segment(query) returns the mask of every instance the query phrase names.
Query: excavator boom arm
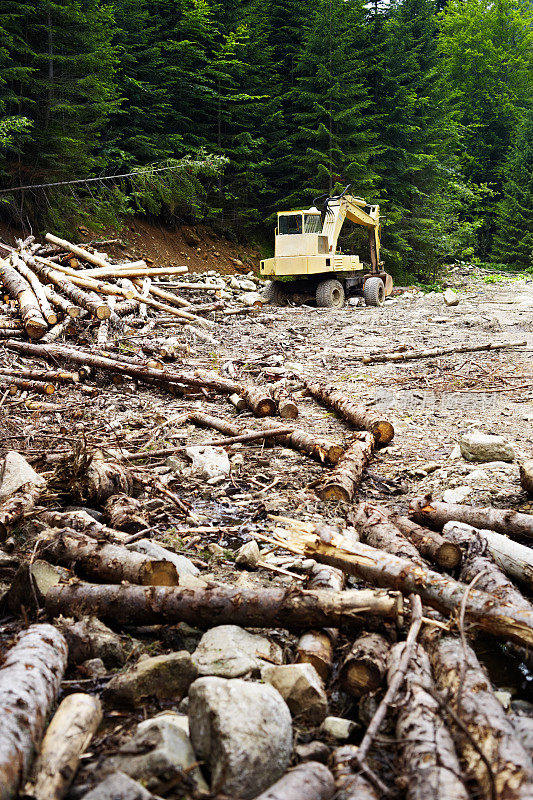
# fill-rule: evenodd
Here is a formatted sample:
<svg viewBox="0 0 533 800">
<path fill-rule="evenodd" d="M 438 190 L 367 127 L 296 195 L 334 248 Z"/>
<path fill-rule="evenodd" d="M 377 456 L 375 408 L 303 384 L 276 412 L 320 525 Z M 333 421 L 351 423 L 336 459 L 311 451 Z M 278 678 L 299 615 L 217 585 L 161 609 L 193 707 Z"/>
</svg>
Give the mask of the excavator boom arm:
<svg viewBox="0 0 533 800">
<path fill-rule="evenodd" d="M 379 206 L 371 206 L 372 215 L 362 209 L 367 205 L 365 200 L 348 195 L 344 195 L 338 199 L 328 203 L 327 210 L 323 225 L 322 234 L 327 236 L 330 252 L 336 253 L 337 242 L 345 219 L 369 229 L 370 254 L 373 269 L 377 270 L 379 264 L 380 250 L 380 235 Z"/>
</svg>

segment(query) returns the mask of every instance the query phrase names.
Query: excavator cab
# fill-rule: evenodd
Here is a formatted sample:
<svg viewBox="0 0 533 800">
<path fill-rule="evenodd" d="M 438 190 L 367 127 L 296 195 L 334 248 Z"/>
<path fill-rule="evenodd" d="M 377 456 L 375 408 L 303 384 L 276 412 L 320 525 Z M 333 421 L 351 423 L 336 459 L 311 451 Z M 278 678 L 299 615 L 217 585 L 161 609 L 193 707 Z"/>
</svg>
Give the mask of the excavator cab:
<svg viewBox="0 0 533 800">
<path fill-rule="evenodd" d="M 278 222 L 275 234 L 275 257 L 261 261 L 260 268 L 261 275 L 274 278 L 267 287 L 267 294 L 271 302 L 284 303 L 292 292 L 315 293 L 317 305 L 324 307 L 342 307 L 347 294 L 362 292 L 368 305 L 381 305 L 386 297 L 392 290 L 392 277 L 381 270 L 382 264 L 379 260 L 381 227 L 380 223 L 379 206 L 368 204 L 364 199 L 347 194 L 349 186 L 339 195 L 316 198 L 312 208 L 278 213 Z M 368 230 L 370 250 L 370 264 L 363 262 L 357 254 L 342 254 L 338 248 L 338 238 L 346 218 L 357 225 L 361 225 Z M 335 273 L 335 277 L 324 278 L 324 273 Z"/>
</svg>

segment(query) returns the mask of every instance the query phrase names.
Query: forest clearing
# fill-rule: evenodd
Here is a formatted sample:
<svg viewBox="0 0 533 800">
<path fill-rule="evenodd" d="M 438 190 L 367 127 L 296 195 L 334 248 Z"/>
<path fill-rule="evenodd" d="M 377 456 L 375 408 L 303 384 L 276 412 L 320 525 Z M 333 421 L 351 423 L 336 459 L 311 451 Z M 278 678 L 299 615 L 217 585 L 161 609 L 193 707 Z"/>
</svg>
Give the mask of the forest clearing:
<svg viewBox="0 0 533 800">
<path fill-rule="evenodd" d="M 50 235 L 43 241 L 20 241 L 0 266 L 6 291 L 0 323 L 2 462 L 0 481 L 4 661 L 0 667 L 0 705 L 12 715 L 0 733 L 0 772 L 3 797 L 67 798 L 259 798 L 272 800 L 399 797 L 426 798 L 437 789 L 443 798 L 527 797 L 532 790 L 533 700 L 531 694 L 532 580 L 533 281 L 526 275 L 508 277 L 474 267 L 449 267 L 446 292 L 397 287 L 382 307 L 367 307 L 360 297 L 338 310 L 296 302 L 279 308 L 264 301 L 265 284 L 252 273 L 188 273 L 186 268 L 110 259 L 101 247 L 74 245 Z M 46 281 L 68 306 L 59 311 L 65 316 L 35 336 L 35 314 L 44 307 L 13 288 L 13 272 Z"/>
</svg>

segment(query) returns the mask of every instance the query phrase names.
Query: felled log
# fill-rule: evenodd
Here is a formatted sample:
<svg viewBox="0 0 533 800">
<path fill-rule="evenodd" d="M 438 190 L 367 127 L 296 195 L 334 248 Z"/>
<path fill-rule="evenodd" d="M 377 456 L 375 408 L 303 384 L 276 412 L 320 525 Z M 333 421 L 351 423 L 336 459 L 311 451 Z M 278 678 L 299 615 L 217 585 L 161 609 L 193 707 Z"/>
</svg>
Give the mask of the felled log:
<svg viewBox="0 0 533 800">
<path fill-rule="evenodd" d="M 438 689 L 444 692 L 453 711 L 457 714 L 465 729 L 454 724 L 453 733 L 464 765 L 482 790 L 484 798 L 503 797 L 515 800 L 532 797 L 533 788 L 533 771 L 530 758 L 518 738 L 501 704 L 495 696 L 491 686 L 473 650 L 458 638 L 449 635 L 428 642 L 429 653 Z M 480 757 L 479 749 L 485 758 Z"/>
<path fill-rule="evenodd" d="M 439 704 L 428 690 L 434 691 L 431 668 L 427 652 L 418 644 L 411 658 L 405 680 L 406 691 L 399 706 L 396 728 L 396 736 L 400 746 L 401 758 L 402 783 L 406 786 L 406 800 L 427 800 L 432 797 L 441 800 L 468 800 L 469 795 L 461 778 L 461 770 L 452 737 L 444 721 Z M 389 676 L 393 676 L 404 648 L 404 642 L 393 647 L 389 657 Z"/>
<path fill-rule="evenodd" d="M 18 391 L 28 391 L 49 396 L 55 392 L 55 387 L 52 383 L 18 378 L 11 378 L 10 383 L 9 390 L 12 395 L 17 394 Z"/>
<path fill-rule="evenodd" d="M 27 280 L 20 275 L 7 261 L 0 262 L 0 278 L 9 294 L 17 303 L 19 307 L 22 321 L 27 334 L 32 339 L 40 339 L 48 329 L 48 325 L 42 314 L 39 304 L 31 287 Z"/>
<path fill-rule="evenodd" d="M 110 322 L 110 317 L 101 321 L 98 328 L 97 334 L 97 338 L 96 343 L 99 348 L 105 348 L 108 339 Z M 112 314 L 116 305 L 116 301 L 114 297 L 109 297 L 108 304 Z"/>
<path fill-rule="evenodd" d="M 344 453 L 344 448 L 339 444 L 328 439 L 311 434 L 300 429 L 296 429 L 289 433 L 277 437 L 277 441 L 285 447 L 292 449 L 309 456 L 322 463 L 326 462 L 334 465 L 338 464 Z M 272 427 L 276 424 L 270 421 L 264 421 L 263 427 Z"/>
<path fill-rule="evenodd" d="M 443 529 L 443 536 L 451 538 L 455 541 L 458 534 L 463 537 L 473 537 L 478 538 L 485 542 L 488 551 L 498 566 L 507 574 L 525 583 L 533 589 L 533 551 L 531 547 L 523 545 L 503 535 L 493 531 L 477 529 L 464 523 L 448 522 Z"/>
<path fill-rule="evenodd" d="M 35 750 L 39 745 L 49 713 L 56 700 L 67 662 L 67 647 L 63 636 L 48 623 L 31 626 L 20 634 L 16 644 L 8 652 L 0 672 L 0 704 L 3 719 L 0 728 L 0 797 L 5 800 L 15 797 L 27 775 Z"/>
<path fill-rule="evenodd" d="M 363 541 L 368 545 L 385 551 L 401 558 L 405 558 L 418 565 L 424 565 L 416 547 L 407 539 L 390 519 L 387 513 L 376 506 L 369 503 L 360 503 L 350 520 L 360 532 Z"/>
<path fill-rule="evenodd" d="M 245 387 L 241 392 L 242 397 L 255 415 L 259 417 L 276 416 L 276 403 L 270 395 L 269 390 L 258 387 Z"/>
<path fill-rule="evenodd" d="M 12 254 L 11 259 L 11 264 L 28 282 L 38 302 L 41 312 L 47 323 L 51 326 L 55 325 L 58 321 L 58 317 L 46 295 L 43 286 L 35 274 L 31 271 L 20 257 L 16 254 Z"/>
<path fill-rule="evenodd" d="M 361 775 L 354 773 L 351 766 L 357 754 L 358 747 L 352 745 L 346 745 L 335 748 L 331 756 L 330 763 L 335 780 L 335 785 L 336 791 L 335 796 L 336 800 L 380 800 L 378 793 L 371 783 Z"/>
<path fill-rule="evenodd" d="M 76 372 L 69 372 L 57 370 L 42 370 L 30 368 L 15 367 L 9 368 L 0 368 L 0 375 L 13 376 L 15 377 L 47 382 L 70 383 L 79 383 L 79 374 Z"/>
<path fill-rule="evenodd" d="M 440 611 L 455 612 L 460 606 L 466 595 L 466 615 L 470 622 L 491 634 L 528 646 L 533 645 L 533 613 L 514 606 L 489 594 L 468 587 L 464 584 L 427 568 L 416 565 L 406 559 L 395 556 L 361 543 L 352 542 L 349 551 L 342 548 L 342 536 L 334 536 L 329 544 L 320 541 L 316 535 L 290 531 L 286 538 L 276 529 L 276 541 L 291 550 L 331 565 L 375 585 L 397 589 L 405 593 L 417 593 L 425 603 Z"/>
<path fill-rule="evenodd" d="M 284 380 L 270 385 L 270 391 L 278 406 L 278 412 L 280 417 L 287 419 L 296 419 L 298 416 L 298 407 L 292 398 L 290 393 L 287 389 Z"/>
<path fill-rule="evenodd" d="M 115 307 L 115 313 L 120 317 L 126 316 L 135 312 L 136 312 L 139 306 L 139 300 L 134 298 L 135 299 L 127 300 L 118 303 Z"/>
<path fill-rule="evenodd" d="M 148 519 L 140 501 L 125 494 L 116 494 L 107 498 L 104 507 L 112 528 L 131 533 L 139 532 L 148 526 Z"/>
<path fill-rule="evenodd" d="M 529 460 L 522 463 L 519 468 L 520 472 L 520 482 L 522 487 L 529 495 L 533 495 L 533 460 Z"/>
<path fill-rule="evenodd" d="M 191 303 L 183 299 L 172 292 L 168 292 L 156 287 L 152 284 L 150 288 L 150 292 L 154 297 L 176 306 L 185 308 L 187 307 L 191 307 Z M 142 281 L 135 278 L 132 282 L 137 288 L 142 288 Z"/>
<path fill-rule="evenodd" d="M 62 297 L 61 295 L 57 294 L 52 286 L 48 284 L 43 284 L 43 290 L 46 297 L 52 305 L 64 312 L 68 316 L 74 319 L 80 316 L 81 309 L 76 305 L 75 305 L 68 299 Z"/>
<path fill-rule="evenodd" d="M 319 497 L 324 500 L 334 499 L 348 502 L 352 501 L 357 487 L 361 481 L 364 470 L 369 461 L 373 451 L 374 441 L 371 433 L 366 432 L 357 434 L 357 438 L 344 453 L 334 468 L 327 476 L 316 490 Z"/>
<path fill-rule="evenodd" d="M 489 351 L 526 346 L 527 341 L 511 341 L 509 342 L 493 342 L 482 345 L 469 345 L 435 348 L 418 351 L 407 351 L 363 356 L 361 361 L 365 364 L 413 360 L 424 358 L 429 358 L 456 353 L 461 353 L 483 351 Z"/>
<path fill-rule="evenodd" d="M 7 536 L 9 527 L 13 525 L 21 519 L 25 515 L 31 512 L 44 490 L 42 486 L 32 486 L 26 489 L 23 487 L 5 500 L 0 505 L 0 541 L 4 541 Z"/>
<path fill-rule="evenodd" d="M 82 247 L 60 238 L 48 232 L 45 236 L 45 240 L 67 251 L 67 253 L 72 253 L 77 256 L 82 260 L 96 265 L 96 266 L 105 268 L 113 266 L 106 258 L 91 252 Z"/>
<path fill-rule="evenodd" d="M 175 566 L 169 561 L 154 560 L 143 554 L 128 549 L 118 544 L 102 543 L 81 533 L 68 528 L 62 529 L 50 529 L 39 545 L 38 552 L 47 559 L 69 567 L 74 566 L 85 576 L 93 579 L 114 582 L 127 581 L 135 584 L 155 586 L 177 586 L 179 581 Z"/>
<path fill-rule="evenodd" d="M 382 683 L 387 672 L 387 660 L 390 648 L 390 644 L 386 638 L 377 633 L 369 633 L 365 632 L 356 639 L 341 667 L 339 678 L 342 687 L 350 694 L 356 697 L 375 691 Z"/>
<path fill-rule="evenodd" d="M 85 751 L 103 718 L 100 700 L 96 697 L 87 694 L 75 693 L 67 696 L 60 704 L 45 734 L 34 770 L 35 778 L 25 788 L 25 793 L 38 800 L 60 800 L 65 796 L 77 770 L 81 756 Z"/>
<path fill-rule="evenodd" d="M 455 568 L 461 562 L 461 548 L 455 543 L 436 532 L 415 523 L 407 517 L 399 515 L 390 515 L 391 521 L 401 532 L 408 539 L 412 542 L 422 556 L 448 570 Z"/>
<path fill-rule="evenodd" d="M 334 628 L 326 629 L 313 629 L 306 632 L 299 638 L 296 654 L 296 663 L 309 663 L 313 665 L 322 679 L 326 682 L 332 669 L 334 652 L 334 645 L 338 637 L 338 630 Z M 306 585 L 306 589 L 326 589 L 339 592 L 343 590 L 345 582 L 345 576 L 341 571 L 329 566 L 316 564 L 311 571 Z"/>
<path fill-rule="evenodd" d="M 356 404 L 334 386 L 306 381 L 307 391 L 316 399 L 328 407 L 333 409 L 342 417 L 358 429 L 369 431 L 373 436 L 377 444 L 382 445 L 389 443 L 394 438 L 394 429 L 392 424 L 374 411 Z"/>
<path fill-rule="evenodd" d="M 336 627 L 349 630 L 357 629 L 368 614 L 396 621 L 402 609 L 402 599 L 399 593 L 369 589 L 334 592 L 327 590 L 296 590 L 292 588 L 273 587 L 257 589 L 244 589 L 230 585 L 220 585 L 205 589 L 108 585 L 95 585 L 79 583 L 50 588 L 46 598 L 46 609 L 49 617 L 91 615 L 128 624 L 173 624 L 183 621 L 206 629 L 221 624 L 232 624 L 247 627 L 285 627 L 291 630 L 304 630 L 310 628 Z"/>
<path fill-rule="evenodd" d="M 291 769 L 268 789 L 257 796 L 254 800 L 303 800 L 331 800 L 335 792 L 335 786 L 332 774 L 324 764 L 314 761 L 307 761 Z"/>
<path fill-rule="evenodd" d="M 35 258 L 30 257 L 25 261 L 31 269 L 51 283 L 53 283 L 61 293 L 74 302 L 76 306 L 83 308 L 100 320 L 108 318 L 112 313 L 108 305 L 101 301 L 96 301 L 86 292 L 70 281 L 67 276 L 50 267 L 38 262 Z"/>
<path fill-rule="evenodd" d="M 479 507 L 448 503 L 432 500 L 431 495 L 415 498 L 410 502 L 409 515 L 413 520 L 422 524 L 426 524 L 438 530 L 442 530 L 443 526 L 450 521 L 463 522 L 477 528 L 488 529 L 513 537 L 533 538 L 533 515 L 525 514 L 510 510 L 487 507 Z"/>
</svg>

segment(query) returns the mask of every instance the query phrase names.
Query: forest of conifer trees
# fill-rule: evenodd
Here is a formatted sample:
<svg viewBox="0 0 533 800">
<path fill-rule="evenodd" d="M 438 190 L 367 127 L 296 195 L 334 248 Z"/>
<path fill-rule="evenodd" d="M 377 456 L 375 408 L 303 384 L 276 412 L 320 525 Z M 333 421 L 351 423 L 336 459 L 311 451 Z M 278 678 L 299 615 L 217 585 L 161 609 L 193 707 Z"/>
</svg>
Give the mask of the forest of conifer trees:
<svg viewBox="0 0 533 800">
<path fill-rule="evenodd" d="M 234 236 L 270 241 L 276 209 L 310 205 L 315 196 L 351 182 L 354 192 L 380 203 L 388 221 L 383 244 L 390 271 L 425 277 L 449 259 L 476 258 L 530 270 L 533 266 L 533 8 L 528 0 L 374 0 L 179 0 L 0 0 L 0 143 L 1 177 L 0 216 L 19 225 L 68 231 L 85 219 L 111 223 L 130 210 L 155 215 L 166 221 L 201 219 Z M 151 167 L 136 177 L 10 192 L 5 189 L 126 173 Z M 164 173 L 151 171 L 164 166 L 177 167 Z"/>
</svg>

